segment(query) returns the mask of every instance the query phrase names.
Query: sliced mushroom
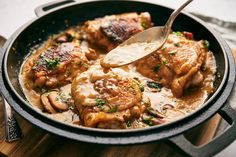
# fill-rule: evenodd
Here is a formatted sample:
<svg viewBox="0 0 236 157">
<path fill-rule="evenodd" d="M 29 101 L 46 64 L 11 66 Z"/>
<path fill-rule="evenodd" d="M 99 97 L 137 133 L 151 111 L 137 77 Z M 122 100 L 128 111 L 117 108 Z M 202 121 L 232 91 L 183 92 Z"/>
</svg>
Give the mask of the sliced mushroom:
<svg viewBox="0 0 236 157">
<path fill-rule="evenodd" d="M 165 123 L 165 120 L 157 118 L 152 118 L 151 121 L 153 125 L 157 125 Z"/>
<path fill-rule="evenodd" d="M 55 91 L 53 91 L 49 93 L 48 98 L 52 106 L 56 109 L 61 111 L 65 111 L 69 109 L 67 108 L 69 108 L 67 104 L 61 101 L 60 97 L 59 92 Z"/>
<path fill-rule="evenodd" d="M 57 113 L 53 107 L 52 107 L 50 102 L 49 101 L 48 96 L 47 98 L 48 94 L 49 93 L 45 93 L 41 95 L 41 102 L 44 108 L 47 112 L 52 114 Z"/>
<path fill-rule="evenodd" d="M 174 106 L 170 104 L 166 104 L 162 106 L 162 110 L 173 109 L 174 107 Z"/>
</svg>

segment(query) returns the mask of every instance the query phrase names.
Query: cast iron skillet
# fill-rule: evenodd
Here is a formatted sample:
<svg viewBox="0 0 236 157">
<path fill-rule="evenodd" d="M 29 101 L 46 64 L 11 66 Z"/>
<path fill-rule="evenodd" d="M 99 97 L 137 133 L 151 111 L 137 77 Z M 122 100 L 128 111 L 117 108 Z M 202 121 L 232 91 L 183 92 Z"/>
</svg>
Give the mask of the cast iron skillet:
<svg viewBox="0 0 236 157">
<path fill-rule="evenodd" d="M 205 25 L 205 23 L 195 17 L 185 14 L 181 14 L 177 19 L 173 26 L 174 30 L 181 30 L 193 32 L 197 40 L 204 38 L 210 42 L 210 50 L 213 51 L 217 62 L 219 76 L 215 82 L 217 90 L 200 109 L 188 116 L 180 120 L 160 126 L 155 126 L 148 128 L 129 130 L 107 130 L 83 127 L 77 127 L 55 121 L 46 117 L 41 113 L 35 110 L 29 105 L 24 96 L 19 85 L 18 78 L 20 67 L 25 58 L 32 47 L 36 46 L 46 40 L 49 36 L 65 29 L 69 26 L 72 26 L 97 17 L 101 17 L 105 15 L 122 13 L 135 11 L 136 12 L 142 12 L 147 11 L 151 14 L 153 22 L 157 25 L 163 25 L 173 10 L 162 6 L 142 2 L 110 0 L 111 1 L 99 1 L 84 3 L 80 3 L 69 0 L 64 0 L 53 2 L 39 7 L 35 10 L 37 17 L 18 29 L 6 42 L 2 50 L 0 64 L 2 64 L 0 82 L 0 88 L 3 95 L 16 112 L 35 125 L 52 133 L 75 140 L 101 144 L 112 144 L 116 145 L 135 144 L 156 141 L 165 139 L 178 148 L 187 155 L 194 156 L 210 156 L 220 151 L 233 141 L 236 137 L 236 113 L 226 101 L 231 92 L 235 81 L 235 66 L 232 54 L 229 48 L 225 42 L 218 34 Z M 218 113 L 231 125 L 226 131 L 209 143 L 201 147 L 196 147 L 186 140 L 181 133 L 200 124 L 217 113 Z"/>
</svg>

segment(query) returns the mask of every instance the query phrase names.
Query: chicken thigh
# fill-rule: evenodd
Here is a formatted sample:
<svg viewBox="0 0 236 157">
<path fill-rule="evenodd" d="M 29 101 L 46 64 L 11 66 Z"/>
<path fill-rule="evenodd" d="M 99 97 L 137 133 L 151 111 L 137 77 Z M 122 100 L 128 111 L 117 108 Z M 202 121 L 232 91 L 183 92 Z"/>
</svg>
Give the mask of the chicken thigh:
<svg viewBox="0 0 236 157">
<path fill-rule="evenodd" d="M 151 56 L 141 60 L 136 64 L 138 70 L 141 74 L 161 83 L 164 86 L 171 88 L 173 95 L 180 98 L 183 94 L 183 90 L 191 86 L 196 86 L 200 85 L 203 81 L 203 76 L 201 72 L 201 67 L 205 60 L 206 55 L 208 51 L 205 46 L 204 41 L 197 42 L 188 38 L 182 33 L 178 32 L 174 32 L 169 36 L 167 41 L 161 50 L 159 50 Z"/>
<path fill-rule="evenodd" d="M 90 42 L 102 47 L 107 51 L 111 50 L 121 43 L 129 38 L 133 35 L 146 29 L 152 26 L 151 18 L 149 13 L 146 12 L 138 14 L 136 13 L 130 13 L 115 15 L 106 16 L 102 18 L 97 18 L 97 19 L 85 22 L 83 29 L 86 33 L 87 38 Z"/>
</svg>

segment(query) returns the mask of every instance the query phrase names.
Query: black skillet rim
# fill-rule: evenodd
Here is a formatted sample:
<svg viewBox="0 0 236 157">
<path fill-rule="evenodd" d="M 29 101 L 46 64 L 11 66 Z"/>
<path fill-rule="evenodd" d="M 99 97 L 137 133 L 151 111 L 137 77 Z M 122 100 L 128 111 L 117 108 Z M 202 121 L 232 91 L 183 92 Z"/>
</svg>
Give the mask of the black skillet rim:
<svg viewBox="0 0 236 157">
<path fill-rule="evenodd" d="M 194 115 L 198 112 L 199 112 L 205 108 L 205 106 L 209 107 L 210 105 L 206 103 L 208 103 L 213 100 L 216 95 L 221 91 L 220 89 L 223 85 L 226 79 L 226 74 L 224 77 L 225 80 L 223 80 L 220 86 L 214 94 L 204 105 L 204 107 L 202 107 L 192 114 L 189 115 L 177 121 L 163 125 L 149 128 L 128 130 L 116 131 L 112 130 L 112 133 L 116 132 L 117 133 L 139 132 L 152 131 L 158 128 L 169 126 L 173 124 L 188 118 Z M 223 50 L 226 61 L 226 70 L 228 70 L 228 66 L 227 55 L 224 53 L 228 53 L 228 55 L 230 55 L 230 51 L 227 47 L 223 41 L 223 39 L 205 25 L 201 20 L 197 19 L 194 17 L 187 14 L 191 19 L 195 20 L 201 24 L 203 26 L 210 32 L 211 32 L 216 39 L 218 41 L 220 45 L 222 50 Z M 26 27 L 31 26 L 29 25 L 40 18 L 35 18 L 22 27 L 20 28 L 13 34 L 4 47 L 5 52 L 5 56 L 4 58 L 7 56 L 12 43 L 18 36 Z M 27 119 L 32 123 L 51 132 L 55 132 L 49 129 L 44 128 L 43 125 L 40 125 L 40 122 L 36 120 L 31 119 L 27 118 L 26 114 L 19 106 L 13 105 L 13 108 L 18 112 L 25 118 Z M 90 132 L 91 134 L 91 131 L 95 131 L 97 134 L 99 130 L 103 133 L 107 133 L 107 130 L 105 131 L 101 129 L 89 129 L 86 127 L 79 127 L 80 129 L 85 128 L 85 130 Z M 7 76 L 7 80 L 6 77 L 7 82 L 9 86 L 9 80 L 8 80 L 6 63 L 7 61 L 8 60 L 4 59 L 4 72 L 5 76 L 3 77 Z M 221 105 L 217 108 L 219 109 L 223 104 L 229 94 L 222 94 L 225 99 L 220 99 L 221 101 Z M 18 98 L 18 102 L 19 100 L 24 103 L 26 102 L 22 101 L 22 98 L 18 96 L 13 89 L 13 88 L 10 83 L 10 88 Z M 11 101 L 9 96 L 11 95 L 9 93 L 7 94 L 3 92 L 3 95 L 5 95 L 6 99 Z M 187 128 L 182 131 L 178 131 L 171 136 L 180 133 L 184 131 L 188 129 Z M 60 134 L 60 132 L 59 132 L 55 133 L 59 135 L 65 136 L 65 134 Z M 208 118 L 216 112 L 217 110 L 214 113 L 207 116 Z M 74 5 L 78 5 L 83 4 L 81 3 L 79 4 L 72 4 Z M 231 88 L 226 86 L 226 90 L 227 89 Z M 191 127 L 198 125 L 199 124 L 196 124 Z M 134 143 L 131 141 L 127 143 Z M 68 137 L 74 139 L 76 138 L 70 137 Z M 98 141 L 94 141 L 95 144 Z M 95 3 L 93 2 L 87 2 L 90 3 Z M 59 8 L 55 11 L 60 10 Z M 166 137 L 170 137 L 171 135 L 170 135 Z M 137 2 L 140 3 L 144 3 L 142 2 Z M 82 141 L 86 141 L 88 140 L 84 140 Z M 87 142 L 91 142 L 93 141 L 89 141 Z M 12 101 L 14 101 L 13 98 Z M 44 115 L 43 118 L 45 118 Z M 151 140 L 146 141 L 147 142 Z M 35 117 L 30 117 L 33 118 Z M 105 142 L 108 143 L 110 142 Z"/>
</svg>

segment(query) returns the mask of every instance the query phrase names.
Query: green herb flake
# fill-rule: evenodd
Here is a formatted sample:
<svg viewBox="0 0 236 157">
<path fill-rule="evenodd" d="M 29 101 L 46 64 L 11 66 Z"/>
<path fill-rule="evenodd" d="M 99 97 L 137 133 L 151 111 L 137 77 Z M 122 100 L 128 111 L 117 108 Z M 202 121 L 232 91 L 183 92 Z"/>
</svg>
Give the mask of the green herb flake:
<svg viewBox="0 0 236 157">
<path fill-rule="evenodd" d="M 162 51 L 165 51 L 166 49 L 166 47 L 161 48 Z"/>
<path fill-rule="evenodd" d="M 155 73 L 159 71 L 161 67 L 161 66 L 162 65 L 158 64 L 153 68 L 153 72 L 155 72 Z"/>
<path fill-rule="evenodd" d="M 99 111 L 104 111 L 104 107 L 102 106 L 98 108 L 101 110 Z"/>
<path fill-rule="evenodd" d="M 140 88 L 141 92 L 144 92 L 144 86 L 142 84 L 138 84 L 139 88 Z"/>
<path fill-rule="evenodd" d="M 111 108 L 108 110 L 108 113 L 113 113 L 117 111 L 118 107 L 119 106 L 115 106 Z"/>
<path fill-rule="evenodd" d="M 153 125 L 153 122 L 151 120 L 154 118 L 151 116 L 147 117 L 145 117 L 143 118 L 143 122 L 151 126 Z"/>
<path fill-rule="evenodd" d="M 175 34 L 177 36 L 182 36 L 183 34 L 181 32 L 177 31 L 178 32 L 173 32 L 173 34 Z"/>
<path fill-rule="evenodd" d="M 209 49 L 210 44 L 208 40 L 204 40 L 204 47 L 207 49 Z"/>
<path fill-rule="evenodd" d="M 176 54 L 178 52 L 176 51 L 170 51 L 168 54 L 172 56 Z"/>
<path fill-rule="evenodd" d="M 130 87 L 133 89 L 135 89 L 134 85 L 132 84 Z"/>
<path fill-rule="evenodd" d="M 72 42 L 74 40 L 74 36 L 73 38 L 72 36 L 68 34 L 67 36 L 68 40 L 68 42 Z"/>
<path fill-rule="evenodd" d="M 56 101 L 59 102 L 60 102 L 60 98 L 58 97 L 56 97 Z"/>
<path fill-rule="evenodd" d="M 161 64 L 166 65 L 167 63 L 167 61 L 165 60 L 161 62 L 163 63 Z"/>
<path fill-rule="evenodd" d="M 132 78 L 137 81 L 139 81 L 139 78 L 137 77 Z"/>
<path fill-rule="evenodd" d="M 46 67 L 49 69 L 53 69 L 58 66 L 60 62 L 59 59 L 52 59 L 44 58 L 44 59 L 46 62 Z"/>
<path fill-rule="evenodd" d="M 174 43 L 174 46 L 179 47 L 180 47 L 180 44 L 178 43 Z"/>
<path fill-rule="evenodd" d="M 126 124 L 127 127 L 131 127 L 131 121 L 127 121 Z"/>
<path fill-rule="evenodd" d="M 32 70 L 36 70 L 37 68 L 36 64 L 35 66 L 32 67 Z"/>
<path fill-rule="evenodd" d="M 148 87 L 150 88 L 161 89 L 161 84 L 160 83 L 148 81 L 147 84 Z"/>
<path fill-rule="evenodd" d="M 141 22 L 141 26 L 145 29 L 149 28 L 148 27 L 146 23 L 147 22 Z"/>
<path fill-rule="evenodd" d="M 133 78 L 133 80 L 139 87 L 142 93 L 143 91 L 144 93 L 144 87 L 140 82 L 138 78 Z M 131 84 L 131 88 L 134 88 L 133 84 L 132 86 Z"/>
<path fill-rule="evenodd" d="M 107 103 L 106 102 L 106 101 L 102 99 L 96 98 L 95 102 L 96 100 L 96 105 L 100 108 Z"/>
</svg>

